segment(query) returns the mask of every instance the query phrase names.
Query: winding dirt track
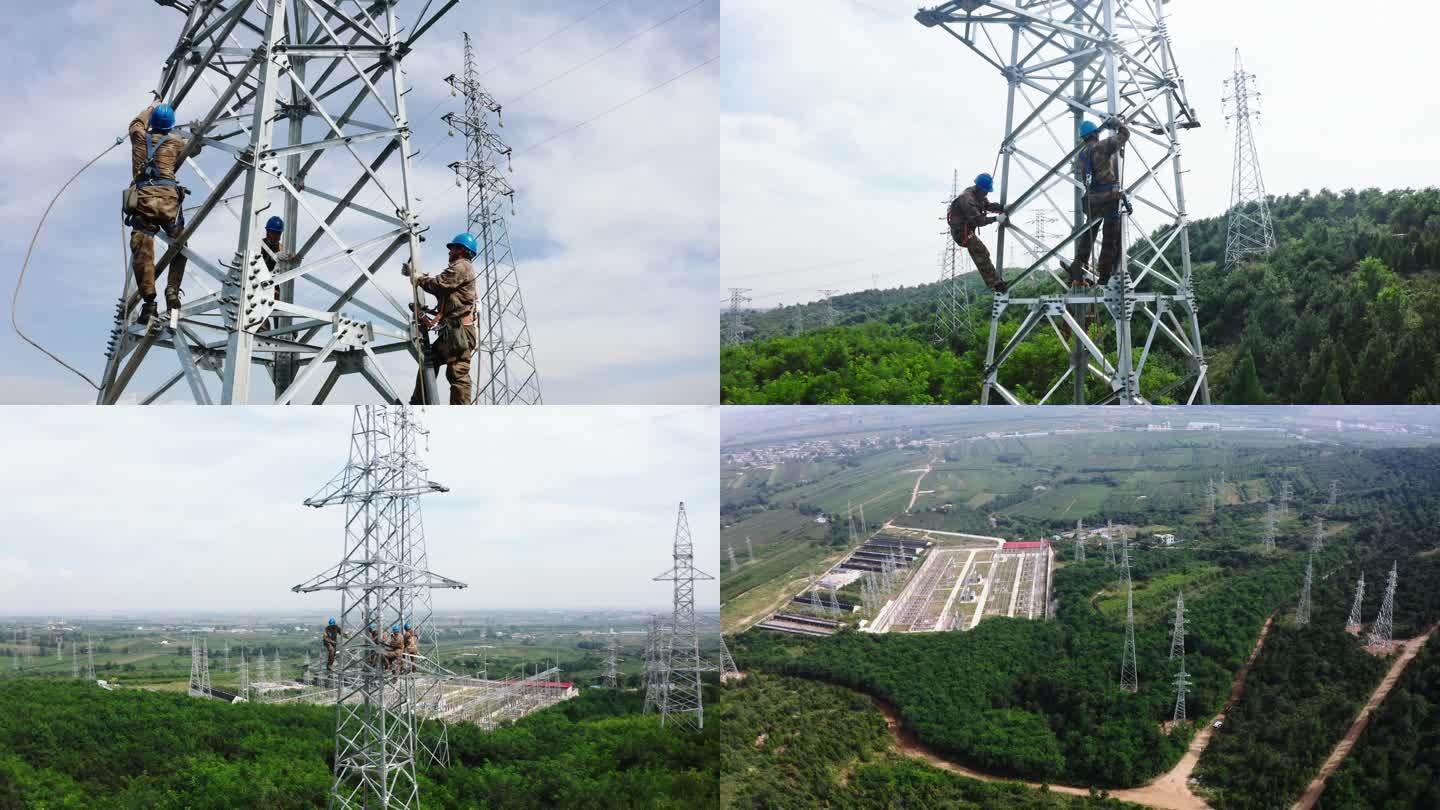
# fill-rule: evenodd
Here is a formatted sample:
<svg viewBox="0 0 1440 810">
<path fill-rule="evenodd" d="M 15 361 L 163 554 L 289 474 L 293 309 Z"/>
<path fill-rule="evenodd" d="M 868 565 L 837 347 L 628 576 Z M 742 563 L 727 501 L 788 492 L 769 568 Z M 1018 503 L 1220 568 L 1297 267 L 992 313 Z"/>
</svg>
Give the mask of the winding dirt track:
<svg viewBox="0 0 1440 810">
<path fill-rule="evenodd" d="M 1267 620 L 1250 655 L 1235 682 L 1224 709 L 1195 735 L 1187 751 L 1171 770 L 1139 788 L 1109 790 L 1109 797 L 1164 810 L 1209 810 L 1209 806 L 1191 792 L 1188 782 L 1201 754 L 1209 742 L 1215 720 L 1223 719 L 1224 715 L 1243 693 L 1245 678 L 1261 650 L 1274 618 L 1273 614 Z M 906 755 L 947 771 L 983 781 L 1019 781 L 1037 789 L 1040 784 L 980 772 L 948 760 L 923 745 L 907 730 L 902 727 L 892 706 L 876 699 L 877 705 L 885 716 L 897 750 Z M 1089 788 L 1050 784 L 1048 790 L 1071 795 L 1089 796 Z"/>
<path fill-rule="evenodd" d="M 1339 766 L 1365 728 L 1372 713 L 1380 704 L 1397 681 L 1405 668 L 1436 630 L 1437 626 L 1433 626 L 1423 634 L 1404 643 L 1404 650 L 1391 667 L 1382 681 L 1358 715 L 1345 735 L 1334 748 L 1314 780 L 1310 783 L 1302 797 L 1293 805 L 1292 810 L 1311 810 L 1324 790 L 1328 779 Z"/>
</svg>

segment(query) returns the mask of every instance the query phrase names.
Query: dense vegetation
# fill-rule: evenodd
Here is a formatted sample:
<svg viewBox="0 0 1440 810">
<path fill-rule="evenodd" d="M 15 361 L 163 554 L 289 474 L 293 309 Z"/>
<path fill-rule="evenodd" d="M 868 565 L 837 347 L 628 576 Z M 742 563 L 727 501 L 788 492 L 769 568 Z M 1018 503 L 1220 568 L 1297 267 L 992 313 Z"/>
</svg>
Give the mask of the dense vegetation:
<svg viewBox="0 0 1440 810">
<path fill-rule="evenodd" d="M 1361 641 L 1345 633 L 1333 614 L 1320 614 L 1311 628 L 1298 629 L 1284 624 L 1273 629 L 1257 662 L 1247 677 L 1245 694 L 1227 715 L 1224 727 L 1214 735 L 1196 770 L 1203 788 L 1216 810 L 1257 810 L 1288 807 L 1297 799 L 1373 690 L 1386 666 L 1384 661 L 1361 650 Z"/>
<path fill-rule="evenodd" d="M 1317 805 L 1323 810 L 1363 810 L 1367 808 L 1440 808 L 1440 635 L 1434 635 L 1416 659 L 1412 661 L 1385 701 L 1377 710 L 1347 759 L 1331 778 Z"/>
<path fill-rule="evenodd" d="M 335 709 L 302 705 L 232 705 L 174 694 L 130 690 L 107 692 L 90 685 L 30 678 L 0 683 L 0 807 L 154 808 L 294 808 L 323 806 L 330 787 Z M 652 807 L 689 808 L 714 797 L 718 782 L 715 730 L 698 737 L 660 729 L 654 716 L 640 716 L 638 695 L 590 690 L 578 698 L 527 717 L 514 726 L 487 733 L 468 725 L 450 726 L 453 763 L 448 769 L 428 768 L 420 773 L 422 806 L 438 808 Z"/>
<path fill-rule="evenodd" d="M 1190 238 L 1201 329 L 1210 363 L 1212 401 L 1234 403 L 1295 402 L 1375 403 L 1440 402 L 1440 236 L 1440 189 L 1308 193 L 1269 198 L 1278 247 L 1272 257 L 1223 273 L 1225 217 L 1198 220 L 1191 225 Z M 871 290 L 835 298 L 839 326 L 786 337 L 796 311 L 815 307 L 784 307 L 750 317 L 754 341 L 721 349 L 722 401 L 729 403 L 976 402 L 986 336 L 980 311 L 970 313 L 971 326 L 942 346 L 934 343 L 935 284 L 889 291 Z M 1032 401 L 1042 395 L 1068 360 L 1056 335 L 1047 332 L 1025 344 L 1005 366 L 1005 384 L 1023 398 Z M 1174 356 L 1152 353 L 1149 367 L 1157 376 L 1144 393 L 1161 402 L 1174 399 L 1164 391 L 1185 368 Z M 1098 324 L 1092 334 L 1103 340 Z"/>
<path fill-rule="evenodd" d="M 725 808 L 849 808 L 904 807 L 1077 809 L 1132 807 L 1117 801 L 1065 796 L 1009 783 L 990 783 L 959 777 L 892 753 L 885 719 L 868 697 L 844 688 L 755 672 L 737 685 L 724 689 L 718 718 L 722 729 L 721 806 Z"/>
</svg>

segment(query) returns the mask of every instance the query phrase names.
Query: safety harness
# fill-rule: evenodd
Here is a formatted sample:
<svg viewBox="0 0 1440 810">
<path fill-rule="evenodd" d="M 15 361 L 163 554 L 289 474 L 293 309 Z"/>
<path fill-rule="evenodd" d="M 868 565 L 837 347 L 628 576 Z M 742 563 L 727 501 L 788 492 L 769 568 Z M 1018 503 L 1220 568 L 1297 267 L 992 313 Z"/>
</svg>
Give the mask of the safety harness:
<svg viewBox="0 0 1440 810">
<path fill-rule="evenodd" d="M 1086 172 L 1086 181 L 1090 193 L 1101 193 L 1111 191 L 1119 187 L 1120 183 L 1094 183 L 1095 173 L 1093 158 L 1093 146 L 1087 145 L 1083 150 Z M 1114 211 L 1105 215 L 1106 220 L 1119 220 L 1122 207 L 1127 214 L 1132 212 L 1129 201 L 1122 195 L 1115 206 Z"/>
<path fill-rule="evenodd" d="M 148 187 L 167 187 L 176 188 L 180 198 L 180 205 L 183 206 L 185 190 L 176 180 L 161 176 L 155 162 L 159 147 L 173 139 L 172 133 L 166 132 L 158 142 L 154 140 L 153 133 L 146 131 L 146 162 L 140 174 L 133 184 L 133 188 L 137 190 Z M 153 236 L 160 230 L 144 219 L 133 214 L 127 214 L 125 221 L 126 225 Z M 182 207 L 177 206 L 178 212 L 176 220 L 166 226 L 166 230 L 184 226 L 184 215 Z"/>
</svg>

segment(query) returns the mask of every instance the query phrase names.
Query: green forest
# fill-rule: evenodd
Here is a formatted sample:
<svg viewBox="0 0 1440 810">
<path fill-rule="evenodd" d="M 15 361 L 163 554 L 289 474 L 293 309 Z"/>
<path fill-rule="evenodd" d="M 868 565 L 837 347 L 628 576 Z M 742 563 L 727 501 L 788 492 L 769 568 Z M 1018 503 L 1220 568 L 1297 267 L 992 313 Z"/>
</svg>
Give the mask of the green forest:
<svg viewBox="0 0 1440 810">
<path fill-rule="evenodd" d="M 335 709 L 321 706 L 236 704 L 140 690 L 107 691 L 72 681 L 26 678 L 0 684 L 0 808 L 307 808 L 324 806 L 330 785 Z M 423 769 L 419 775 L 422 806 L 433 808 L 691 808 L 715 795 L 718 782 L 717 732 L 712 726 L 699 736 L 659 728 L 657 717 L 640 715 L 642 695 L 587 689 L 581 696 L 528 716 L 512 726 L 487 733 L 469 724 L 450 725 L 451 767 Z M 718 690 L 707 686 L 707 700 L 713 704 Z"/>
<path fill-rule="evenodd" d="M 1221 403 L 1440 403 L 1440 202 L 1440 188 L 1309 192 L 1268 198 L 1278 249 L 1269 257 L 1223 274 L 1225 217 L 1202 219 L 1191 223 L 1190 238 L 1200 324 L 1210 372 L 1212 402 Z M 814 324 L 823 304 L 790 306 L 746 315 L 750 341 L 721 348 L 721 402 L 735 404 L 978 403 L 988 325 L 988 295 L 969 277 L 974 302 L 967 327 L 944 342 L 935 341 L 936 285 L 858 292 L 832 298 L 837 326 L 790 334 L 797 317 Z M 1046 331 L 1026 342 L 1005 365 L 1003 383 L 1024 401 L 1037 401 L 1069 361 L 1057 335 Z M 1141 393 L 1159 403 L 1175 402 L 1185 392 L 1169 390 L 1186 370 L 1178 358 L 1160 351 L 1151 355 Z M 1015 332 L 1019 319 L 1009 319 L 1002 325 L 1001 342 Z M 1103 343 L 1105 327 L 1096 324 L 1091 333 Z M 1106 393 L 1092 382 L 1091 402 Z"/>
</svg>

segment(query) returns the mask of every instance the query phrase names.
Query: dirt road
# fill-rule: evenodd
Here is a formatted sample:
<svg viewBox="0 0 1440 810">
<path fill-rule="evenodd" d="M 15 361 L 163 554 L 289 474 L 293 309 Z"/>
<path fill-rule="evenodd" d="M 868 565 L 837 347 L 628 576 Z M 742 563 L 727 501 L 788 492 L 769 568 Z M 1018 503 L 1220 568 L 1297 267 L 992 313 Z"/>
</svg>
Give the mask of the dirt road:
<svg viewBox="0 0 1440 810">
<path fill-rule="evenodd" d="M 919 489 L 922 481 L 933 468 L 934 461 L 932 460 L 924 469 L 920 471 L 920 475 L 917 479 L 912 490 L 912 496 L 908 505 L 905 511 L 908 514 L 913 507 L 920 491 Z"/>
<path fill-rule="evenodd" d="M 1324 790 L 1328 779 L 1339 766 L 1365 728 L 1372 713 L 1380 704 L 1397 681 L 1405 668 L 1437 628 L 1433 626 L 1423 634 L 1404 643 L 1404 649 L 1382 680 L 1345 735 L 1332 751 L 1319 772 L 1300 799 L 1293 805 L 1292 810 L 1311 810 Z"/>
<path fill-rule="evenodd" d="M 1209 806 L 1191 792 L 1188 782 L 1203 751 L 1210 740 L 1215 720 L 1221 719 L 1243 693 L 1245 678 L 1261 650 L 1274 618 L 1273 614 L 1267 620 L 1248 659 L 1237 677 L 1224 709 L 1195 735 L 1187 751 L 1171 770 L 1139 788 L 1109 790 L 1111 798 L 1166 810 L 1209 810 Z M 1037 789 L 1039 784 L 980 772 L 947 760 L 924 746 L 907 730 L 900 725 L 894 708 L 876 699 L 877 705 L 885 716 L 897 750 L 906 755 L 947 771 L 983 781 L 1017 781 Z M 1050 791 L 1080 796 L 1089 796 L 1089 788 L 1049 784 Z"/>
</svg>

